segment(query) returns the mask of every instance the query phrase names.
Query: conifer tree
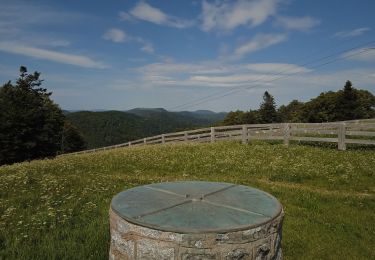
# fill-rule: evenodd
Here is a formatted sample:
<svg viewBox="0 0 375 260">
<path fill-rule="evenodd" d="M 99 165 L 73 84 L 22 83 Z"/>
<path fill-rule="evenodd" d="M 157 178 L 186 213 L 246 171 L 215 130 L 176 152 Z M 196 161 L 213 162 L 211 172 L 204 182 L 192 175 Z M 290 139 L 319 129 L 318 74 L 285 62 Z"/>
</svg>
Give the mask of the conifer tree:
<svg viewBox="0 0 375 260">
<path fill-rule="evenodd" d="M 83 150 L 86 148 L 86 144 L 84 139 L 82 135 L 76 127 L 69 122 L 65 121 L 62 134 L 61 149 L 61 153 L 68 153 Z"/>
<path fill-rule="evenodd" d="M 358 97 L 357 90 L 352 87 L 352 83 L 348 80 L 345 85 L 343 91 L 342 91 L 338 94 L 337 103 L 337 108 L 336 106 L 337 112 L 337 120 L 349 120 L 356 119 L 361 116 L 357 114 L 359 109 L 361 105 L 359 102 Z"/>
<path fill-rule="evenodd" d="M 0 88 L 0 164 L 8 164 L 38 158 L 42 158 L 56 155 L 57 152 L 60 148 L 61 137 L 64 120 L 64 116 L 61 110 L 50 98 L 51 93 L 41 87 L 42 81 L 40 78 L 40 73 L 36 72 L 28 75 L 26 67 L 20 66 L 20 76 L 14 86 L 10 81 Z"/>
<path fill-rule="evenodd" d="M 260 106 L 259 113 L 260 119 L 262 123 L 272 123 L 279 122 L 279 119 L 275 104 L 274 97 L 267 91 L 266 91 L 263 96 L 263 102 Z"/>
</svg>

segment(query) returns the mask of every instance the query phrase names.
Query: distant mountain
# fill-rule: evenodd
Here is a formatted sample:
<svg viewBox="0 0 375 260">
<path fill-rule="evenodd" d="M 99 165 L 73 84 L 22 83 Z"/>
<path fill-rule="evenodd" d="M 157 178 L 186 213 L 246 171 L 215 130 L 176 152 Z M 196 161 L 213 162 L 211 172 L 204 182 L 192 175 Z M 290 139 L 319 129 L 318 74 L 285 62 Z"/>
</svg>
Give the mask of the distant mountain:
<svg viewBox="0 0 375 260">
<path fill-rule="evenodd" d="M 117 144 L 145 137 L 166 133 L 213 125 L 224 118 L 227 113 L 217 113 L 210 111 L 205 113 L 199 112 L 169 112 L 162 108 L 136 108 L 125 112 L 121 111 L 111 111 L 95 112 L 89 111 L 69 112 L 65 113 L 67 119 L 81 131 L 87 143 L 88 148 L 93 148 Z"/>
<path fill-rule="evenodd" d="M 186 111 L 174 112 L 170 112 L 162 108 L 137 108 L 126 111 L 126 112 L 138 115 L 144 117 L 150 117 L 164 119 L 187 122 L 191 122 L 194 125 L 205 125 L 203 126 L 214 124 L 222 120 L 226 117 L 227 113 L 223 112 L 218 113 L 208 110 Z"/>
<path fill-rule="evenodd" d="M 124 112 L 140 113 L 153 112 L 169 112 L 166 109 L 162 108 L 136 108 L 132 109 Z"/>
<path fill-rule="evenodd" d="M 227 113 L 217 113 L 210 111 L 205 113 L 197 112 L 184 111 L 180 112 L 170 112 L 162 108 L 136 108 L 125 112 L 130 113 L 152 120 L 158 124 L 162 129 L 168 130 L 165 128 L 169 125 L 173 127 L 168 129 L 184 129 L 197 127 L 202 126 L 207 126 L 212 125 L 224 119 Z"/>
<path fill-rule="evenodd" d="M 210 124 L 214 124 L 218 122 L 219 121 L 221 121 L 226 117 L 227 113 L 225 112 L 221 112 L 217 113 L 209 110 L 199 110 L 195 111 L 186 111 L 176 112 L 176 113 L 184 115 L 193 117 L 199 119 L 205 120 L 206 122 Z"/>
<path fill-rule="evenodd" d="M 133 139 L 137 139 L 144 135 L 151 134 L 153 133 L 145 126 L 149 125 L 146 119 L 135 115 L 117 111 L 94 112 L 88 111 L 82 111 L 78 112 L 73 112 L 66 114 L 66 118 L 74 125 L 78 128 L 83 135 L 88 147 L 89 148 L 93 148 L 125 142 Z"/>
<path fill-rule="evenodd" d="M 192 113 L 204 115 L 209 115 L 218 114 L 214 112 L 209 110 L 196 110 L 198 111 L 193 111 Z M 185 112 L 190 112 L 188 111 L 182 111 Z"/>
<path fill-rule="evenodd" d="M 153 116 L 157 114 L 165 114 L 169 112 L 163 108 L 135 108 L 130 110 L 124 111 L 125 112 L 137 115 L 144 117 L 149 117 Z"/>
</svg>

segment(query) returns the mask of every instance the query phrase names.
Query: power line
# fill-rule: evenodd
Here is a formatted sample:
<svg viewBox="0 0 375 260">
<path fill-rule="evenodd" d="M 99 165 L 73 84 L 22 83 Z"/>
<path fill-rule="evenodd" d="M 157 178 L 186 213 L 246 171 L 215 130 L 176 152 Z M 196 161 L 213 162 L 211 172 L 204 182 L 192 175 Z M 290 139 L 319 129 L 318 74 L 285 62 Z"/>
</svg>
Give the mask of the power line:
<svg viewBox="0 0 375 260">
<path fill-rule="evenodd" d="M 374 43 L 375 41 L 371 41 L 360 45 L 344 50 L 334 54 L 329 55 L 301 64 L 296 64 L 299 66 L 306 66 L 306 65 L 315 63 L 318 61 L 324 60 L 337 55 L 353 50 L 357 49 L 365 45 L 367 45 L 371 43 Z M 242 88 L 239 86 L 234 86 L 228 90 L 220 91 L 220 92 L 202 97 L 196 100 L 191 101 L 184 104 L 178 105 L 174 107 L 170 108 L 173 109 L 180 108 L 189 106 L 191 102 L 192 103 L 203 100 L 207 98 L 211 98 L 212 96 L 219 95 L 224 92 L 230 92 L 235 89 Z M 271 73 L 264 75 L 257 79 L 252 82 L 253 83 L 258 82 L 266 77 L 270 75 L 274 75 L 275 76 L 288 72 L 288 68 L 280 71 L 275 74 L 271 74 Z"/>
<path fill-rule="evenodd" d="M 206 97 L 203 101 L 202 99 L 191 102 L 186 105 L 180 107 L 188 108 L 186 107 L 191 107 L 205 103 L 216 99 L 231 95 L 231 94 L 247 89 L 255 88 L 259 86 L 261 86 L 261 84 L 256 84 L 258 85 L 253 85 L 246 87 L 237 87 L 227 91 L 222 95 L 214 95 Z M 327 65 L 338 61 L 364 53 L 369 52 L 373 50 L 373 48 L 366 48 L 368 49 L 363 49 L 362 51 L 352 54 L 340 57 L 311 67 L 308 69 L 316 69 Z M 263 83 L 269 83 L 278 80 L 291 77 L 302 73 L 301 71 L 286 75 L 266 81 L 261 82 Z"/>
<path fill-rule="evenodd" d="M 239 91 L 246 89 L 256 88 L 257 87 L 262 85 L 260 84 L 255 85 L 246 87 L 243 87 L 239 89 L 235 89 L 231 91 L 220 96 L 210 98 L 203 101 L 192 104 L 189 106 L 195 106 L 213 100 L 227 96 L 228 96 Z M 345 57 L 338 58 L 313 67 L 311 68 L 317 68 L 322 67 L 335 62 L 354 56 L 367 52 L 371 51 L 371 49 L 366 49 L 368 50 L 362 50 L 361 52 L 345 56 Z M 281 79 L 290 77 L 292 76 L 296 76 L 294 75 L 299 74 L 302 72 L 296 72 L 298 73 L 290 74 L 277 78 L 275 78 L 265 82 L 263 83 L 267 83 L 275 81 Z"/>
<path fill-rule="evenodd" d="M 198 104 L 205 103 L 203 102 L 199 102 L 207 99 L 211 100 L 213 96 L 219 95 L 223 93 L 232 92 L 237 89 L 246 89 L 246 88 L 239 86 L 235 86 L 227 90 L 221 91 L 214 94 L 208 95 L 176 106 L 170 108 L 170 110 L 172 110 L 178 108 L 186 108 L 191 106 L 192 105 L 194 106 Z M 313 64 L 319 61 L 325 60 L 338 55 L 363 47 L 370 44 L 375 43 L 375 41 L 368 41 L 370 42 L 363 43 L 359 45 L 340 51 L 333 54 L 327 55 L 317 59 L 300 64 L 297 64 L 297 66 L 305 66 L 311 64 Z M 271 76 L 269 75 L 277 76 L 285 73 L 286 72 L 290 72 L 290 69 L 284 69 L 275 73 L 263 75 L 261 77 L 254 80 L 250 83 L 255 83 L 260 81 L 266 77 Z M 290 64 L 290 66 L 286 66 L 287 68 L 291 66 Z M 223 95 L 226 96 L 228 95 Z"/>
</svg>

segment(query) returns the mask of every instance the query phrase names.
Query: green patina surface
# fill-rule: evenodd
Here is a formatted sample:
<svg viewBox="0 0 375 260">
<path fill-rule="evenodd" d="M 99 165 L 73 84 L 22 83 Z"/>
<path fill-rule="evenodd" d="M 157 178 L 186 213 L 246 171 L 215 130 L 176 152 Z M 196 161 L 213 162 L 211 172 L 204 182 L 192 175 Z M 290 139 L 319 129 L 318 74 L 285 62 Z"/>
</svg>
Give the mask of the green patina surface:
<svg viewBox="0 0 375 260">
<path fill-rule="evenodd" d="M 159 230 L 188 233 L 225 232 L 250 228 L 264 224 L 280 214 L 281 210 L 281 205 L 273 196 L 260 190 L 241 185 L 219 182 L 189 181 L 182 182 L 167 182 L 141 186 L 124 191 L 116 195 L 113 199 L 111 205 L 113 210 L 123 218 L 130 222 Z"/>
</svg>

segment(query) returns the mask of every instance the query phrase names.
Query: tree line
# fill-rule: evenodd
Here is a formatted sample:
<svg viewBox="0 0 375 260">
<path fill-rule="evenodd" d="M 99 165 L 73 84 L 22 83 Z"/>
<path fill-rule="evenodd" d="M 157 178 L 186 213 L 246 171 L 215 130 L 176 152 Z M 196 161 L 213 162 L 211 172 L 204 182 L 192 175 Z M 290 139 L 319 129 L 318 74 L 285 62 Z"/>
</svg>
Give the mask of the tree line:
<svg viewBox="0 0 375 260">
<path fill-rule="evenodd" d="M 85 143 L 83 138 L 79 131 L 71 124 L 67 121 L 61 109 L 50 98 L 51 93 L 46 89 L 41 87 L 43 80 L 40 79 L 40 73 L 36 72 L 29 74 L 26 67 L 20 66 L 20 75 L 14 85 L 10 80 L 0 88 L 0 165 L 41 158 L 50 157 L 62 153 L 77 151 L 85 148 Z"/>
<path fill-rule="evenodd" d="M 0 165 L 41 158 L 52 157 L 60 153 L 74 152 L 86 148 L 86 144 L 80 131 L 68 121 L 61 108 L 50 99 L 51 93 L 41 86 L 43 81 L 39 72 L 28 73 L 26 67 L 20 66 L 20 75 L 14 85 L 10 80 L 0 88 Z M 323 93 L 307 102 L 301 102 L 295 99 L 287 105 L 283 105 L 277 108 L 274 97 L 267 91 L 263 94 L 263 100 L 258 110 L 229 112 L 221 124 L 226 125 L 288 122 L 327 122 L 356 119 L 375 118 L 375 96 L 368 91 L 354 88 L 351 82 L 347 81 L 343 89 L 336 92 L 331 91 Z"/>
<path fill-rule="evenodd" d="M 375 97 L 371 92 L 354 88 L 351 81 L 347 80 L 345 86 L 341 90 L 334 92 L 335 91 L 324 92 L 307 102 L 303 102 L 296 100 L 291 101 L 288 105 L 283 105 L 277 108 L 274 97 L 267 91 L 263 94 L 263 100 L 258 110 L 241 111 L 239 110 L 230 112 L 222 122 L 223 125 L 249 124 L 266 123 L 295 122 L 315 123 L 322 122 L 328 122 L 348 120 L 358 119 L 375 118 Z"/>
</svg>

